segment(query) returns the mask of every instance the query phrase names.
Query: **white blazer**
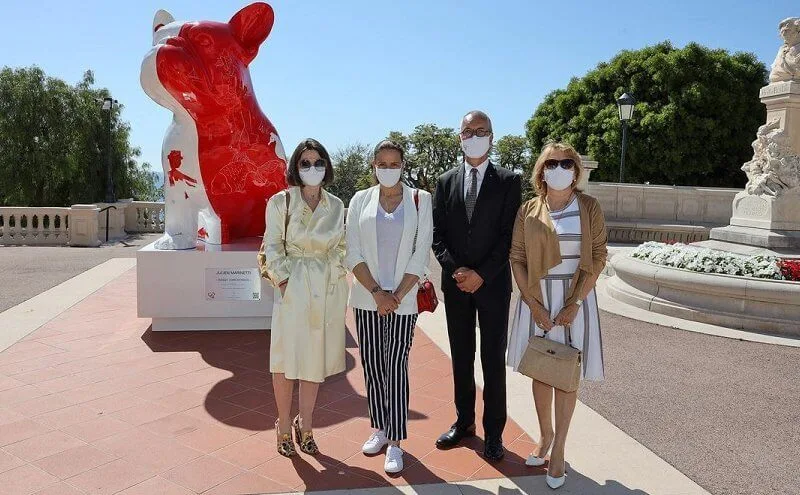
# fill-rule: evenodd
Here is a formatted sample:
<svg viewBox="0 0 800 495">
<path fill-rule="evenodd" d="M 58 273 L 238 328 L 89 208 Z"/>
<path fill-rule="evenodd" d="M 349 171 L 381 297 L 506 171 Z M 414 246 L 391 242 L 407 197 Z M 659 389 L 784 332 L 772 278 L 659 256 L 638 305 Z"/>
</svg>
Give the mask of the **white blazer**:
<svg viewBox="0 0 800 495">
<path fill-rule="evenodd" d="M 414 203 L 414 189 L 403 185 L 403 231 L 398 252 L 395 274 L 395 287 L 397 287 L 406 273 L 415 275 L 421 278 L 426 275 L 433 236 L 432 202 L 430 193 L 420 190 L 418 194 L 419 212 Z M 347 246 L 346 263 L 351 270 L 361 263 L 365 263 L 376 281 L 379 271 L 377 240 L 377 217 L 379 205 L 379 185 L 357 192 L 350 202 L 348 209 L 346 228 L 346 238 Z M 353 281 L 350 292 L 349 303 L 353 308 L 376 311 L 377 307 L 369 288 L 364 287 L 357 279 Z M 395 313 L 400 314 L 418 314 L 417 301 L 417 291 L 413 287 L 404 298 Z M 414 243 L 416 231 L 416 246 Z"/>
</svg>

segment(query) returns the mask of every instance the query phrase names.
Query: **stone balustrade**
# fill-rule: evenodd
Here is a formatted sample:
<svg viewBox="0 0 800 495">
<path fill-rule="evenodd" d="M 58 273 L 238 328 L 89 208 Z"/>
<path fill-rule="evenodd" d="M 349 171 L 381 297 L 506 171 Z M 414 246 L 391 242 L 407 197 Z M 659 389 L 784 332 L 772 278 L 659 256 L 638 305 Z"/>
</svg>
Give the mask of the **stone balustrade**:
<svg viewBox="0 0 800 495">
<path fill-rule="evenodd" d="M 111 206 L 108 210 L 108 236 L 109 240 L 122 238 L 129 233 L 153 233 L 164 232 L 164 204 L 156 202 L 142 202 L 127 200 L 112 204 L 98 203 L 59 208 L 53 207 L 0 207 L 0 245 L 84 246 L 89 247 L 99 246 L 106 238 L 106 212 L 102 209 Z"/>
<path fill-rule="evenodd" d="M 613 242 L 675 241 L 687 243 L 708 240 L 711 228 L 728 225 L 732 214 L 732 200 L 740 189 L 628 184 L 590 182 L 586 192 L 598 199 L 604 212 L 609 233 L 609 240 Z"/>
<path fill-rule="evenodd" d="M 159 233 L 164 231 L 164 202 L 146 202 L 134 201 L 125 211 L 125 230 L 129 233 Z"/>
<path fill-rule="evenodd" d="M 0 244 L 5 245 L 69 245 L 69 229 L 71 208 L 0 207 Z"/>
</svg>

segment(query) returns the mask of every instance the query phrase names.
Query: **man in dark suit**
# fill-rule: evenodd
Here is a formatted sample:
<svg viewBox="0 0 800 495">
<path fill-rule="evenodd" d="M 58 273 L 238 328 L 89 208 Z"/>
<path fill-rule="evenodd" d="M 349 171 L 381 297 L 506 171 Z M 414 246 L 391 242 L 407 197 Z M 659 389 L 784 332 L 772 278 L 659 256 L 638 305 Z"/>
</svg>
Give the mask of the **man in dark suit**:
<svg viewBox="0 0 800 495">
<path fill-rule="evenodd" d="M 475 398 L 474 365 L 476 346 L 476 312 L 480 330 L 481 356 L 484 380 L 484 408 L 485 456 L 491 460 L 500 460 L 504 455 L 502 435 L 506 420 L 506 392 L 505 359 L 509 308 L 512 288 L 509 256 L 514 222 L 521 200 L 521 177 L 512 171 L 497 167 L 489 161 L 493 138 L 491 121 L 483 111 L 471 111 L 463 117 L 459 135 L 466 162 L 443 174 L 437 182 L 433 209 L 434 231 L 433 251 L 442 268 L 442 284 L 452 359 L 457 420 L 436 442 L 437 447 L 446 449 L 458 445 L 462 439 L 475 435 Z"/>
</svg>

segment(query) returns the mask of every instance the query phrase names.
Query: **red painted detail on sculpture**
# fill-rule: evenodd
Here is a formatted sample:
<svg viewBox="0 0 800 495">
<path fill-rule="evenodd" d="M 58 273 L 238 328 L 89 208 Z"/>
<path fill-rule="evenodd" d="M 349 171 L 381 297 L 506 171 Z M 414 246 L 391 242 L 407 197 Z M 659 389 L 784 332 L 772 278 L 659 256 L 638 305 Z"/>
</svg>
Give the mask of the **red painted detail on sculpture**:
<svg viewBox="0 0 800 495">
<path fill-rule="evenodd" d="M 154 32 L 159 30 L 160 28 L 164 27 L 164 24 L 162 23 L 158 24 L 154 27 Z"/>
<path fill-rule="evenodd" d="M 198 237 L 199 237 L 204 239 L 208 237 L 208 234 L 205 228 L 200 228 L 198 231 Z"/>
<path fill-rule="evenodd" d="M 204 186 L 212 208 L 221 220 L 222 243 L 228 243 L 236 238 L 258 236 L 264 232 L 264 212 L 267 199 L 286 187 L 285 164 L 276 129 L 262 112 L 255 97 L 248 66 L 258 53 L 258 48 L 270 33 L 274 20 L 272 8 L 264 3 L 255 3 L 241 10 L 227 23 L 202 21 L 184 24 L 177 37 L 170 38 L 158 49 L 156 65 L 158 77 L 163 86 L 190 114 L 197 127 L 199 165 Z"/>
<path fill-rule="evenodd" d="M 179 150 L 172 150 L 168 156 L 170 167 L 168 174 L 169 185 L 174 187 L 176 182 L 183 181 L 190 187 L 196 187 L 197 180 L 192 178 L 178 170 L 182 163 L 183 158 Z"/>
</svg>

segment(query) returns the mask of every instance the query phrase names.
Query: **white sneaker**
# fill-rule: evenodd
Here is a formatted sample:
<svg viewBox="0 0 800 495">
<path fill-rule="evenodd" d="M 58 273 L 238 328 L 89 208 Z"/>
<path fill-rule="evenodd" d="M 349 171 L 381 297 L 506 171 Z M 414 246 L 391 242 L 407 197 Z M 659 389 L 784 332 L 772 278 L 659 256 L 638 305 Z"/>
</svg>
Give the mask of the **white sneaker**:
<svg viewBox="0 0 800 495">
<path fill-rule="evenodd" d="M 398 446 L 390 445 L 387 449 L 384 468 L 386 473 L 392 474 L 401 472 L 403 469 L 403 450 Z"/>
<path fill-rule="evenodd" d="M 379 453 L 388 443 L 388 438 L 383 430 L 378 430 L 371 435 L 367 441 L 363 444 L 362 449 L 363 454 L 370 454 L 370 455 Z"/>
</svg>

